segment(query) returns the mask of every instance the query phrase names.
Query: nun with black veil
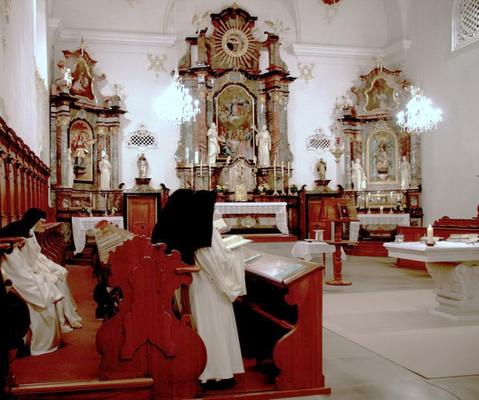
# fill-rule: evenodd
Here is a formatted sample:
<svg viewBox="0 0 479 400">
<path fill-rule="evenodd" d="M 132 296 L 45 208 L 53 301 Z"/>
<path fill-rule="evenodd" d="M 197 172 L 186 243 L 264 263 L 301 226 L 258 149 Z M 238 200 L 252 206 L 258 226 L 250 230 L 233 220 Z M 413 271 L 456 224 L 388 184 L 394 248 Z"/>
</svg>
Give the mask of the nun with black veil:
<svg viewBox="0 0 479 400">
<path fill-rule="evenodd" d="M 27 210 L 21 220 L 11 223 L 0 230 L 0 237 L 21 237 L 25 239 L 25 245 L 20 249 L 15 249 L 11 254 L 3 256 L 2 273 L 6 279 L 11 279 L 14 290 L 26 301 L 30 312 L 31 325 L 30 354 L 37 355 L 52 352 L 59 347 L 61 340 L 60 332 L 67 332 L 74 328 L 82 327 L 81 318 L 76 311 L 76 307 L 66 280 L 67 270 L 49 259 L 41 253 L 41 248 L 33 232 L 40 229 L 45 220 L 46 212 L 36 208 Z"/>
<path fill-rule="evenodd" d="M 193 323 L 206 348 L 207 354 L 207 365 L 198 380 L 208 388 L 222 388 L 234 383 L 233 374 L 244 373 L 244 369 L 234 312 L 232 304 L 237 297 L 246 293 L 244 274 L 244 261 L 240 253 L 231 251 L 226 248 L 218 230 L 213 227 L 213 215 L 216 196 L 215 192 L 201 191 L 195 192 L 188 189 L 179 189 L 173 193 L 162 211 L 152 233 L 152 243 L 166 243 L 168 253 L 175 249 L 180 252 L 182 260 L 187 264 L 200 266 L 201 271 L 193 274 L 193 281 L 189 288 L 189 294 Z"/>
</svg>

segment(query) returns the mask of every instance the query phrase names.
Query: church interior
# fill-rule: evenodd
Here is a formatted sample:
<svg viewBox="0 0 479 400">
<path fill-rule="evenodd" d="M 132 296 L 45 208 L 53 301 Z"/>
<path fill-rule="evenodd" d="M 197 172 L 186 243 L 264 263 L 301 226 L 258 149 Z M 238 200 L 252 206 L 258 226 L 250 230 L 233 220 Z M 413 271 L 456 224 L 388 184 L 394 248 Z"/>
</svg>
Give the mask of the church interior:
<svg viewBox="0 0 479 400">
<path fill-rule="evenodd" d="M 479 399 L 479 178 L 478 138 L 479 114 L 472 113 L 479 86 L 479 0 L 123 0 L 0 0 L 0 399 L 290 399 Z"/>
</svg>

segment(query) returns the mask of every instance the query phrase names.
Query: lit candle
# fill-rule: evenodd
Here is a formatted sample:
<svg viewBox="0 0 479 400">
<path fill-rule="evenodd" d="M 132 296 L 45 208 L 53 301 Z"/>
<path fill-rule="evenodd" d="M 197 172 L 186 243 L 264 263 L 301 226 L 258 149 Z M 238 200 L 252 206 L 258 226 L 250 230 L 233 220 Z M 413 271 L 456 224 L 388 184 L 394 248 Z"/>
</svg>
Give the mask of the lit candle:
<svg viewBox="0 0 479 400">
<path fill-rule="evenodd" d="M 195 151 L 194 162 L 197 165 L 199 162 L 199 152 L 197 151 Z"/>
<path fill-rule="evenodd" d="M 185 163 L 188 164 L 189 162 L 189 150 L 190 149 L 186 148 L 186 156 Z"/>
<path fill-rule="evenodd" d="M 432 244 L 434 243 L 433 234 L 433 229 L 431 225 L 429 224 L 427 228 L 426 243 L 428 244 Z"/>
</svg>

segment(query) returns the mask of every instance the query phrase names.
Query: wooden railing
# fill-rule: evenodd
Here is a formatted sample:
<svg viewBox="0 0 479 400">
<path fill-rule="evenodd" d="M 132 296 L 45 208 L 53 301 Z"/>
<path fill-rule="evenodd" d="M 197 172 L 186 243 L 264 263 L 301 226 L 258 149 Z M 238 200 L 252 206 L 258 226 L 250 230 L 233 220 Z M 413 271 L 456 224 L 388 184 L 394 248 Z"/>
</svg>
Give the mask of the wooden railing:
<svg viewBox="0 0 479 400">
<path fill-rule="evenodd" d="M 19 219 L 28 208 L 37 207 L 46 210 L 48 206 L 48 181 L 50 174 L 50 170 L 40 159 L 16 134 L 12 129 L 8 127 L 4 120 L 0 116 L 0 228 Z"/>
</svg>

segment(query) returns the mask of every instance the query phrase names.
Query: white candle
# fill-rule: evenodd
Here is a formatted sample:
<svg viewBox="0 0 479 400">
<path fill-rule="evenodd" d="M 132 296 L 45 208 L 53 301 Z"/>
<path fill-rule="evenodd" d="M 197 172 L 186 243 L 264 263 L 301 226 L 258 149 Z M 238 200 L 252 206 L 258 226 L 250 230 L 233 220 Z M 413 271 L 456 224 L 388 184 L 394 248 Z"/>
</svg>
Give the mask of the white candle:
<svg viewBox="0 0 479 400">
<path fill-rule="evenodd" d="M 190 149 L 186 148 L 186 156 L 185 163 L 188 164 L 189 160 L 189 150 Z"/>
<path fill-rule="evenodd" d="M 281 173 L 282 181 L 284 181 L 284 161 L 281 161 Z"/>
<path fill-rule="evenodd" d="M 203 169 L 202 157 L 200 160 L 200 178 L 204 177 L 203 176 L 203 172 L 202 167 Z"/>
<path fill-rule="evenodd" d="M 383 206 L 381 206 L 380 209 L 380 213 L 383 214 Z"/>
<path fill-rule="evenodd" d="M 434 243 L 433 234 L 433 229 L 431 225 L 429 224 L 427 228 L 426 242 L 429 244 L 433 244 Z"/>
<path fill-rule="evenodd" d="M 197 165 L 199 162 L 199 152 L 197 151 L 195 151 L 194 163 Z"/>
</svg>

